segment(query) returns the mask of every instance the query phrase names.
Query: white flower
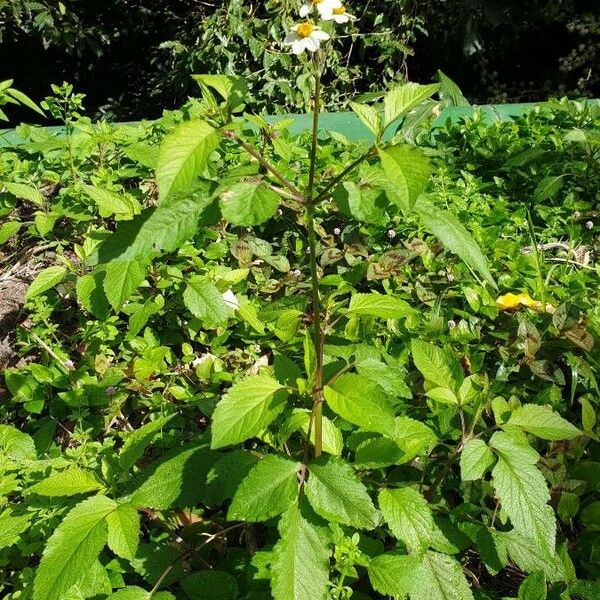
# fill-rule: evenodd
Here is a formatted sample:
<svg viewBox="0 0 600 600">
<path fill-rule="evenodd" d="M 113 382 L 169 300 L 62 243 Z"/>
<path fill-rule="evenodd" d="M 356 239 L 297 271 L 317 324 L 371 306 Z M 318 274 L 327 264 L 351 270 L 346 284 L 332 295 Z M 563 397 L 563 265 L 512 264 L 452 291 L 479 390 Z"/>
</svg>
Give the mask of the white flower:
<svg viewBox="0 0 600 600">
<path fill-rule="evenodd" d="M 226 305 L 233 310 L 237 310 L 239 307 L 239 301 L 234 294 L 231 289 L 230 289 L 222 294 L 223 299 Z"/>
<path fill-rule="evenodd" d="M 320 42 L 328 40 L 330 37 L 326 32 L 322 31 L 319 27 L 308 21 L 293 26 L 291 31 L 286 37 L 284 41 L 284 45 L 290 45 L 293 54 L 297 55 L 301 54 L 305 49 L 313 53 L 318 50 L 320 46 Z"/>
<path fill-rule="evenodd" d="M 585 228 L 589 230 L 593 229 L 594 225 L 593 221 L 589 220 L 590 221 L 586 221 L 584 225 L 585 225 Z"/>
<path fill-rule="evenodd" d="M 327 12 L 321 13 L 321 18 L 324 20 L 332 20 L 339 24 L 343 24 L 355 19 L 356 17 L 347 12 L 345 6 L 341 5 L 343 6 L 336 7 Z"/>
<path fill-rule="evenodd" d="M 305 18 L 309 15 L 313 8 L 316 8 L 322 18 L 324 14 L 330 14 L 333 10 L 333 9 L 342 7 L 342 3 L 341 0 L 310 0 L 300 7 L 299 13 L 301 18 Z"/>
</svg>

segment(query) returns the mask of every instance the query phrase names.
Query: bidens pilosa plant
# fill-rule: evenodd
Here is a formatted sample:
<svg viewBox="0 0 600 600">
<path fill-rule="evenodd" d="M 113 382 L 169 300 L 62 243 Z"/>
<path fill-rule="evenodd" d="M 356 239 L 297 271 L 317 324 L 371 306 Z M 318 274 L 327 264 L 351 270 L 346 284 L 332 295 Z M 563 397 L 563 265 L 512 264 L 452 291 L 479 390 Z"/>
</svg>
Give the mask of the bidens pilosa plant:
<svg viewBox="0 0 600 600">
<path fill-rule="evenodd" d="M 6 456 L 6 488 L 17 488 L 16 468 L 35 479 L 23 492 L 29 509 L 0 514 L 0 533 L 9 547 L 29 527 L 49 533 L 44 549 L 35 537 L 23 554 L 42 554 L 34 571 L 22 560 L 25 596 L 34 600 L 109 598 L 116 600 L 191 598 L 223 599 L 330 600 L 391 597 L 415 600 L 462 600 L 503 597 L 506 589 L 524 599 L 593 597 L 594 583 L 577 581 L 564 532 L 557 529 L 557 511 L 566 530 L 579 508 L 577 475 L 565 476 L 561 456 L 584 456 L 596 419 L 589 400 L 582 431 L 560 415 L 554 385 L 546 395 L 534 396 L 529 381 L 508 385 L 510 370 L 499 368 L 491 378 L 481 366 L 507 334 L 493 323 L 488 340 L 477 352 L 468 350 L 481 333 L 475 320 L 448 325 L 448 344 L 432 343 L 443 328 L 435 314 L 450 294 L 439 281 L 433 300 L 420 279 L 414 283 L 415 296 L 436 306 L 424 324 L 401 275 L 418 255 L 430 266 L 436 259 L 419 239 L 396 240 L 395 228 L 387 236 L 401 245 L 368 263 L 357 230 L 394 224 L 428 232 L 461 260 L 473 283 L 463 290 L 469 304 L 485 316 L 514 312 L 519 324 L 515 353 L 546 382 L 561 377 L 535 358 L 541 339 L 526 310 L 546 318 L 546 328 L 591 351 L 582 316 L 548 302 L 542 277 L 539 301 L 526 294 L 497 296 L 497 286 L 478 244 L 452 212 L 438 207 L 449 201 L 450 180 L 436 189 L 443 202 L 427 191 L 436 150 L 416 146 L 418 127 L 438 108 L 431 96 L 458 92 L 450 87 L 406 83 L 367 103 L 356 102 L 351 107 L 374 136 L 370 148 L 351 144 L 343 135 L 325 145 L 320 125 L 327 52 L 341 29 L 352 25 L 352 11 L 337 0 L 315 0 L 300 7 L 302 21 L 291 27 L 284 46 L 304 62 L 313 86 L 312 128 L 305 147 L 281 134 L 285 126 L 243 113 L 246 85 L 242 79 L 221 75 L 197 75 L 204 102 L 188 106 L 161 143 L 157 156 L 147 143 L 128 144 L 124 153 L 155 172 L 142 183 L 156 203 L 143 209 L 134 193 L 90 186 L 78 171 L 75 138 L 67 139 L 67 175 L 60 182 L 70 190 L 58 203 L 62 219 L 72 214 L 72 197 L 88 198 L 119 222 L 113 232 L 91 228 L 75 248 L 79 263 L 52 266 L 37 275 L 27 294 L 30 304 L 64 280 L 71 269 L 77 273 L 76 298 L 98 320 L 86 329 L 85 352 L 105 349 L 94 358 L 95 375 L 82 374 L 77 386 L 64 385 L 78 367 L 42 340 L 54 366 L 31 365 L 31 379 L 18 369 L 6 375 L 7 386 L 30 415 L 44 411 L 44 384 L 59 390 L 53 419 L 67 406 L 80 429 L 67 458 L 57 449 L 38 460 L 38 449 L 51 447 L 51 417 L 33 437 L 9 425 L 0 426 L 0 444 Z M 108 131 L 92 131 L 98 152 L 94 181 L 107 185 L 106 163 L 115 151 Z M 125 406 L 136 423 L 150 406 L 154 418 L 128 432 L 116 454 L 108 434 L 124 418 Z M 182 327 L 188 337 L 144 326 L 161 312 L 165 323 L 189 312 Z M 177 364 L 168 344 L 181 344 L 184 363 L 194 367 L 194 378 Z M 579 381 L 595 379 L 573 353 L 579 375 L 572 388 L 572 404 Z M 118 369 L 106 340 L 115 340 L 128 365 Z M 84 425 L 103 431 L 102 441 L 87 441 Z M 231 251 L 240 268 L 213 264 Z M 95 419 L 84 412 L 91 406 L 106 406 L 106 415 Z M 594 501 L 587 506 L 586 521 L 596 527 Z M 127 331 L 120 337 L 117 314 L 127 315 Z M 337 226 L 327 232 L 322 223 L 333 213 Z M 40 305 L 36 318 L 47 324 L 49 310 Z M 254 234 L 269 227 L 272 244 Z M 183 261 L 160 262 L 177 250 Z M 141 301 L 129 302 L 138 289 L 146 292 Z M 41 203 L 41 215 L 52 219 L 54 213 Z M 193 235 L 202 240 L 202 249 L 187 242 Z M 334 272 L 328 268 L 344 258 L 346 265 Z M 298 263 L 293 270 L 284 251 L 288 251 Z M 258 292 L 273 299 L 259 305 Z M 87 496 L 73 506 L 62 501 Z M 30 526 L 31 514 L 45 516 Z M 345 237 L 344 251 L 335 244 Z"/>
</svg>

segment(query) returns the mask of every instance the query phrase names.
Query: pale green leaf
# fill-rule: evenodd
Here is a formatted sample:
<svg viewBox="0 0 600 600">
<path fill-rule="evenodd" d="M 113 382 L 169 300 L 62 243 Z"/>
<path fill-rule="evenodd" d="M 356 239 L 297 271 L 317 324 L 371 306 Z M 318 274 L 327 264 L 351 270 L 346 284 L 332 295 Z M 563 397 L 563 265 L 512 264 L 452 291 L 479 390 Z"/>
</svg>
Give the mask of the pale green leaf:
<svg viewBox="0 0 600 600">
<path fill-rule="evenodd" d="M 200 276 L 192 276 L 186 280 L 187 285 L 183 295 L 183 300 L 185 305 L 195 317 L 201 320 L 206 327 L 214 327 L 227 324 L 229 314 L 227 306 L 221 294 L 215 286 L 205 278 Z"/>
<path fill-rule="evenodd" d="M 239 381 L 231 387 L 218 404 L 212 416 L 212 438 L 211 447 L 214 449 L 242 442 L 261 433 L 283 409 L 287 398 L 287 393 L 283 386 L 270 376 L 260 374 Z"/>
<path fill-rule="evenodd" d="M 182 123 L 163 140 L 160 150 L 155 175 L 161 202 L 170 197 L 188 188 L 204 170 L 210 155 L 216 148 L 219 142 L 220 132 L 203 121 L 194 120 Z"/>
<path fill-rule="evenodd" d="M 1 454 L 12 460 L 19 462 L 36 459 L 36 451 L 34 442 L 31 436 L 11 425 L 0 424 L 0 450 Z"/>
<path fill-rule="evenodd" d="M 341 212 L 348 217 L 352 217 L 361 222 L 384 226 L 388 223 L 389 219 L 386 213 L 386 209 L 388 202 L 385 193 L 383 189 L 365 184 L 360 185 L 354 182 L 345 182 L 337 186 L 334 192 L 334 198 Z"/>
<path fill-rule="evenodd" d="M 89 185 L 81 185 L 82 188 L 92 201 L 97 205 L 100 217 L 106 218 L 114 215 L 118 217 L 125 217 L 129 218 L 140 212 L 140 206 L 138 202 L 123 194 Z"/>
<path fill-rule="evenodd" d="M 241 182 L 231 187 L 220 195 L 220 204 L 223 217 L 232 224 L 238 226 L 255 226 L 263 223 L 276 214 L 280 199 L 278 194 L 263 183 Z"/>
<path fill-rule="evenodd" d="M 348 463 L 336 457 L 330 457 L 326 459 L 319 459 L 309 465 L 309 477 L 305 489 L 306 495 L 313 509 L 322 517 L 333 522 L 351 526 L 361 529 L 372 529 L 379 524 L 379 517 L 364 485 L 358 478 Z"/>
<path fill-rule="evenodd" d="M 350 106 L 352 110 L 359 118 L 366 127 L 377 137 L 379 137 L 383 130 L 381 115 L 379 110 L 374 106 L 355 102 L 351 102 Z"/>
<path fill-rule="evenodd" d="M 108 300 L 115 312 L 119 312 L 121 308 L 145 279 L 147 269 L 145 264 L 138 260 L 116 260 L 108 263 L 105 270 L 105 277 L 103 281 L 103 287 Z"/>
<path fill-rule="evenodd" d="M 28 529 L 33 514 L 14 515 L 11 510 L 6 510 L 0 514 L 0 549 L 11 546 L 12 545 L 19 541 L 21 534 Z"/>
<path fill-rule="evenodd" d="M 425 228 L 439 239 L 446 248 L 458 256 L 470 267 L 484 278 L 492 287 L 498 288 L 490 272 L 488 263 L 479 246 L 464 226 L 455 215 L 448 211 L 439 209 L 421 197 L 415 208 Z"/>
<path fill-rule="evenodd" d="M 0 190 L 4 189 L 12 195 L 18 198 L 26 200 L 40 207 L 44 207 L 46 203 L 45 197 L 43 195 L 38 189 L 30 185 L 14 182 L 0 181 Z"/>
<path fill-rule="evenodd" d="M 116 592 L 115 592 L 108 597 L 107 600 L 174 600 L 175 598 L 170 592 L 160 591 L 153 594 L 137 586 L 128 586 Z"/>
<path fill-rule="evenodd" d="M 157 434 L 175 415 L 174 414 L 163 417 L 159 417 L 136 430 L 128 434 L 124 444 L 119 453 L 118 461 L 120 466 L 125 470 L 131 468 L 143 454 L 146 448 Z"/>
<path fill-rule="evenodd" d="M 407 145 L 399 145 L 384 149 L 379 149 L 379 155 L 384 172 L 390 183 L 388 196 L 390 200 L 396 204 L 405 212 L 412 210 L 416 203 L 417 199 L 423 192 L 430 177 L 432 168 L 429 160 L 420 149 Z"/>
<path fill-rule="evenodd" d="M 47 543 L 34 580 L 33 600 L 63 600 L 69 589 L 83 580 L 90 567 L 97 559 L 100 552 L 106 543 L 107 537 L 106 517 L 118 507 L 115 502 L 103 496 L 92 496 L 74 507 L 67 515 L 53 533 Z"/>
<path fill-rule="evenodd" d="M 119 504 L 116 510 L 107 515 L 108 533 L 108 546 L 116 555 L 127 560 L 131 560 L 135 557 L 138 548 L 140 532 L 140 516 L 136 508 L 131 504 Z"/>
<path fill-rule="evenodd" d="M 565 570 L 562 562 L 555 552 L 550 552 L 545 544 L 540 544 L 537 539 L 522 535 L 515 530 L 508 532 L 499 532 L 495 535 L 505 547 L 512 561 L 524 572 L 528 572 L 543 571 L 550 582 L 560 581 L 565 578 Z"/>
<path fill-rule="evenodd" d="M 457 391 L 463 380 L 463 376 L 460 362 L 454 354 L 444 349 L 418 339 L 411 340 L 411 351 L 414 363 L 426 380 L 436 385 L 452 391 Z"/>
<path fill-rule="evenodd" d="M 389 434 L 394 431 L 394 409 L 387 396 L 379 386 L 371 381 L 356 374 L 343 374 L 334 381 L 330 386 L 325 386 L 324 395 L 328 405 L 333 411 L 346 420 L 368 431 Z"/>
<path fill-rule="evenodd" d="M 412 488 L 406 487 L 398 489 L 383 489 L 379 495 L 379 504 L 384 518 L 394 536 L 405 543 L 410 553 L 419 553 L 428 547 L 433 535 L 435 526 L 429 505 L 423 496 Z"/>
<path fill-rule="evenodd" d="M 91 313 L 100 320 L 105 320 L 108 316 L 110 312 L 110 305 L 103 288 L 103 283 L 105 276 L 105 272 L 99 270 L 78 278 L 76 288 L 77 299 L 80 305 Z"/>
<path fill-rule="evenodd" d="M 340 431 L 330 419 L 324 416 L 322 423 L 322 451 L 334 455 L 341 455 L 343 448 L 343 437 Z M 307 436 L 310 419 L 310 411 L 295 410 L 286 425 L 292 431 L 300 430 Z M 314 446 L 315 440 L 315 428 L 312 426 L 310 441 Z"/>
<path fill-rule="evenodd" d="M 154 256 L 162 252 L 171 252 L 180 246 L 197 231 L 200 225 L 207 225 L 216 222 L 218 215 L 215 201 L 210 194 L 207 185 L 200 185 L 188 194 L 170 199 L 157 207 L 148 208 L 130 220 L 120 222 L 115 232 L 108 236 L 90 256 L 87 261 L 91 265 L 109 262 L 113 260 L 141 260 L 147 262 Z"/>
<path fill-rule="evenodd" d="M 490 441 L 490 445 L 496 450 L 498 461 L 492 472 L 493 484 L 503 509 L 509 517 L 516 531 L 521 535 L 532 538 L 542 547 L 547 548 L 550 553 L 554 552 L 556 529 L 554 510 L 547 504 L 550 496 L 544 476 L 536 466 L 539 456 L 536 451 L 504 432 L 495 432 Z"/>
<path fill-rule="evenodd" d="M 473 481 L 482 478 L 485 473 L 494 463 L 494 457 L 490 449 L 484 441 L 480 439 L 469 439 L 465 445 L 461 453 L 460 460 L 461 477 L 463 481 Z"/>
<path fill-rule="evenodd" d="M 298 480 L 297 475 L 300 467 L 300 463 L 276 455 L 272 455 L 264 458 L 255 465 L 239 486 L 235 494 L 227 515 L 228 520 L 236 520 L 254 522 L 265 521 L 284 512 L 298 499 Z"/>
<path fill-rule="evenodd" d="M 506 425 L 518 427 L 542 439 L 553 441 L 571 439 L 583 434 L 580 430 L 562 417 L 549 406 L 545 405 L 526 404 L 514 410 L 511 415 Z"/>
<path fill-rule="evenodd" d="M 282 517 L 279 524 L 280 539 L 274 547 L 271 569 L 272 576 L 271 587 L 274 600 L 325 600 L 327 596 L 329 573 L 329 561 L 330 553 L 328 540 L 324 531 L 314 523 L 306 508 L 294 504 Z"/>
<path fill-rule="evenodd" d="M 40 272 L 34 279 L 27 290 L 26 299 L 27 301 L 47 291 L 62 282 L 68 274 L 68 268 L 59 265 L 49 267 Z"/>
<path fill-rule="evenodd" d="M 410 591 L 410 600 L 473 600 L 473 594 L 459 562 L 450 556 L 431 551 L 429 551 L 424 555 L 421 567 Z"/>
<path fill-rule="evenodd" d="M 361 316 L 373 316 L 381 318 L 390 318 L 395 319 L 408 317 L 414 314 L 415 310 L 406 302 L 400 299 L 387 295 L 378 294 L 374 293 L 356 293 L 352 295 L 347 314 Z"/>
<path fill-rule="evenodd" d="M 387 127 L 400 117 L 404 116 L 419 104 L 432 96 L 439 88 L 438 84 L 421 85 L 415 83 L 409 82 L 394 87 L 384 96 L 384 126 Z"/>
<path fill-rule="evenodd" d="M 15 220 L 13 220 L 2 224 L 0 227 L 0 245 L 5 243 L 19 231 L 21 227 L 21 223 Z"/>
<path fill-rule="evenodd" d="M 92 472 L 75 466 L 50 476 L 27 489 L 27 493 L 34 493 L 41 496 L 58 497 L 64 497 L 87 493 L 101 489 L 103 485 Z"/>
<path fill-rule="evenodd" d="M 405 598 L 409 592 L 415 579 L 419 574 L 421 567 L 421 562 L 418 557 L 405 555 L 393 554 L 382 554 L 372 559 L 369 563 L 367 568 L 370 581 L 373 589 L 383 595 Z"/>
</svg>

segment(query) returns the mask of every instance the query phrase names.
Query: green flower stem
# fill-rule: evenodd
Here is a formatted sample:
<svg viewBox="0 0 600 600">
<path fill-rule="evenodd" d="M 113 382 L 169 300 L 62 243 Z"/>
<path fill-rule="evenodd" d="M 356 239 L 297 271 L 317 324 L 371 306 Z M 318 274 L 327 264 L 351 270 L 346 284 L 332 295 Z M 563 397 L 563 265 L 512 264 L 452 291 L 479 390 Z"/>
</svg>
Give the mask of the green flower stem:
<svg viewBox="0 0 600 600">
<path fill-rule="evenodd" d="M 313 109 L 313 117 L 310 162 L 307 196 L 308 200 L 306 210 L 306 214 L 309 244 L 313 311 L 313 333 L 316 356 L 316 367 L 312 397 L 313 401 L 312 418 L 314 425 L 315 436 L 314 453 L 315 457 L 319 457 L 322 451 L 323 391 L 323 335 L 321 319 L 321 306 L 319 288 L 319 276 L 317 267 L 316 246 L 316 237 L 314 219 L 314 211 L 315 203 L 314 190 L 318 144 L 318 130 L 321 99 L 321 64 L 319 55 L 316 55 L 313 63 L 314 67 L 315 83 Z"/>
</svg>

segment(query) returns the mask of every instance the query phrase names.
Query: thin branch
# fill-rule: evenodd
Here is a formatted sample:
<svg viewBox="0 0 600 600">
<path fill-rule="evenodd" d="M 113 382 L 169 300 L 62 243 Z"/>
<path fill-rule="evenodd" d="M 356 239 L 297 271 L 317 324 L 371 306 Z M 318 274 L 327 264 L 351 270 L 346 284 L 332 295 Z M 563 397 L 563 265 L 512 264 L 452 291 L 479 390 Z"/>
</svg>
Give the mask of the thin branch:
<svg viewBox="0 0 600 600">
<path fill-rule="evenodd" d="M 291 192 L 294 198 L 303 204 L 307 202 L 307 199 L 297 187 L 293 184 L 274 166 L 270 163 L 261 155 L 259 151 L 246 142 L 233 131 L 225 131 L 224 136 L 236 141 L 269 172 L 286 188 Z"/>
</svg>

